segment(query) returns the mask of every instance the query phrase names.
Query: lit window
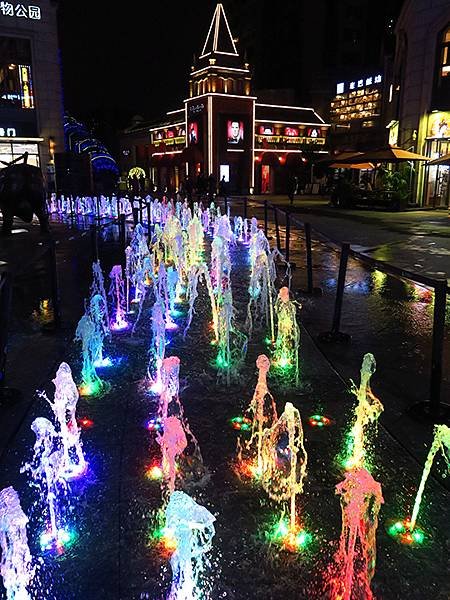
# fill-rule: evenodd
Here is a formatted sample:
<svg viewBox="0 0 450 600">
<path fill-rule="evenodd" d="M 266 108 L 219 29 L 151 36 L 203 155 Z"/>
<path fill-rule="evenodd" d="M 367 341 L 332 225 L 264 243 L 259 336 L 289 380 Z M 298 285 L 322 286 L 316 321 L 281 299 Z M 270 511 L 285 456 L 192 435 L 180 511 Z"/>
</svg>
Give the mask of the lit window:
<svg viewBox="0 0 450 600">
<path fill-rule="evenodd" d="M 450 50 L 449 52 L 450 44 L 450 27 L 444 32 L 442 40 L 441 57 L 440 69 L 441 73 L 441 77 L 445 77 L 449 76 L 450 72 Z"/>
</svg>

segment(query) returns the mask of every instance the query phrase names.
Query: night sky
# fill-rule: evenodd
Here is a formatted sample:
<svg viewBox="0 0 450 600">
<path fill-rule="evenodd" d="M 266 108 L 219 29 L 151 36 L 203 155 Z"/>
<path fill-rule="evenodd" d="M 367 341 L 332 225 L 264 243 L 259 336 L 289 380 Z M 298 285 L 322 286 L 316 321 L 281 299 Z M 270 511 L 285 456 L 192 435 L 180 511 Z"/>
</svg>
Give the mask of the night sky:
<svg viewBox="0 0 450 600">
<path fill-rule="evenodd" d="M 216 4 L 215 0 L 151 0 L 143 3 L 129 2 L 58 0 L 59 29 L 65 108 L 72 116 L 81 119 L 106 141 L 114 131 L 129 125 L 133 115 L 140 114 L 146 119 L 157 119 L 168 110 L 179 108 L 188 92 L 188 79 L 194 53 L 200 54 Z M 314 103 L 328 84 L 331 89 L 338 77 L 350 76 L 353 71 L 359 76 L 362 70 L 383 62 L 380 58 L 386 20 L 392 11 L 398 12 L 402 0 L 378 0 L 375 14 L 371 0 L 302 0 L 223 0 L 233 36 L 238 38 L 238 50 L 247 57 L 253 72 L 254 88 L 294 88 L 299 102 Z M 319 91 L 319 96 L 308 98 L 307 92 L 315 86 Z"/>
</svg>

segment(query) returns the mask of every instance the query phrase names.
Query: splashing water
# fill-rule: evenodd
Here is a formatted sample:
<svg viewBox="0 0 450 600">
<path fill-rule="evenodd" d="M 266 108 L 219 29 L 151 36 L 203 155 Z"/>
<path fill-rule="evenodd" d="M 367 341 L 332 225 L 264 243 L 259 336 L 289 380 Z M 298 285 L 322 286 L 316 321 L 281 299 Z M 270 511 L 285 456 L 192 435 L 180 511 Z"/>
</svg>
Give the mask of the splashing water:
<svg viewBox="0 0 450 600">
<path fill-rule="evenodd" d="M 27 600 L 31 598 L 27 590 L 34 576 L 34 569 L 32 565 L 32 559 L 28 543 L 26 528 L 28 519 L 21 507 L 19 497 L 13 487 L 7 487 L 0 491 L 0 546 L 1 552 L 0 571 L 6 591 L 6 600 Z"/>
<path fill-rule="evenodd" d="M 162 303 L 157 297 L 152 308 L 152 345 L 150 351 L 150 359 L 148 369 L 148 376 L 151 383 L 151 391 L 155 393 L 159 393 L 162 391 L 161 368 L 165 353 L 166 340 L 165 333 L 166 329 L 164 320 Z M 153 370 L 153 362 L 154 362 L 156 366 Z"/>
<path fill-rule="evenodd" d="M 265 430 L 262 441 L 262 474 L 261 483 L 270 498 L 277 502 L 290 501 L 289 533 L 293 535 L 297 533 L 296 516 L 296 495 L 302 493 L 304 480 L 306 475 L 307 455 L 304 445 L 304 440 L 302 424 L 300 413 L 291 403 L 287 402 L 283 413 L 270 429 Z"/>
<path fill-rule="evenodd" d="M 93 361 L 94 367 L 101 368 L 107 366 L 111 366 L 112 362 L 108 357 L 104 357 L 103 354 L 104 341 L 106 337 L 110 335 L 108 314 L 106 305 L 103 296 L 99 294 L 94 294 L 91 298 L 89 303 L 88 314 L 94 326 L 94 334 L 95 342 L 92 349 L 93 355 Z"/>
<path fill-rule="evenodd" d="M 161 422 L 164 423 L 168 416 L 169 408 L 170 405 L 177 405 L 173 410 L 173 414 L 182 416 L 183 412 L 181 404 L 179 400 L 179 381 L 180 359 L 174 355 L 172 357 L 166 358 L 162 361 L 161 371 L 162 391 L 159 399 L 158 416 Z"/>
<path fill-rule="evenodd" d="M 169 300 L 169 308 L 171 316 L 175 313 L 175 306 L 177 295 L 177 288 L 179 281 L 179 275 L 177 269 L 171 264 L 167 269 L 167 284 Z"/>
<path fill-rule="evenodd" d="M 175 490 L 175 481 L 177 472 L 176 459 L 183 453 L 186 448 L 188 443 L 182 422 L 175 416 L 166 418 L 163 424 L 164 431 L 162 435 L 157 435 L 157 440 L 161 448 L 162 458 L 162 466 L 163 482 L 165 490 L 165 495 L 170 494 Z"/>
<path fill-rule="evenodd" d="M 139 302 L 143 289 L 144 259 L 149 256 L 149 250 L 146 239 L 144 230 L 142 225 L 138 223 L 135 228 L 130 244 L 130 248 L 131 252 L 126 253 L 126 259 L 128 259 L 127 272 L 135 288 L 135 293 L 133 301 Z"/>
<path fill-rule="evenodd" d="M 227 385 L 230 385 L 232 379 L 237 379 L 246 355 L 248 340 L 246 336 L 235 327 L 234 322 L 234 312 L 231 287 L 224 291 L 219 303 L 218 314 L 218 351 L 216 359 L 216 363 L 219 378 L 224 380 Z"/>
<path fill-rule="evenodd" d="M 372 423 L 376 423 L 383 409 L 383 405 L 380 401 L 373 393 L 370 386 L 370 380 L 376 369 L 376 364 L 374 356 L 368 352 L 363 359 L 360 375 L 360 385 L 358 389 L 352 381 L 352 392 L 356 395 L 358 403 L 354 411 L 355 419 L 352 427 L 347 437 L 347 455 L 344 465 L 346 469 L 368 467 L 366 463 L 367 426 Z"/>
<path fill-rule="evenodd" d="M 409 526 L 410 531 L 413 531 L 416 524 L 417 518 L 419 511 L 426 482 L 432 467 L 435 456 L 440 449 L 447 463 L 447 467 L 450 472 L 450 429 L 447 425 L 435 425 L 433 442 L 428 453 L 418 491 L 416 497 Z"/>
<path fill-rule="evenodd" d="M 62 508 L 58 501 L 58 497 L 61 492 L 66 492 L 67 486 L 64 477 L 64 450 L 55 448 L 59 437 L 52 424 L 47 418 L 39 417 L 32 422 L 31 428 L 36 437 L 33 449 L 34 453 L 31 462 L 26 464 L 21 468 L 21 472 L 29 471 L 34 484 L 40 489 L 41 498 L 47 503 L 49 520 L 46 531 L 41 535 L 41 545 L 48 547 L 60 544 L 63 530 L 62 525 Z"/>
<path fill-rule="evenodd" d="M 109 320 L 107 298 L 104 283 L 104 279 L 103 272 L 101 266 L 100 261 L 95 261 L 92 265 L 93 280 L 90 289 L 90 299 L 99 294 L 103 299 L 104 311 L 102 315 L 103 327 L 107 333 L 109 330 Z"/>
<path fill-rule="evenodd" d="M 198 600 L 204 597 L 203 591 L 200 586 L 206 569 L 209 565 L 206 555 L 212 548 L 212 541 L 215 534 L 214 522 L 215 518 L 208 510 L 195 502 L 190 496 L 180 491 L 174 491 L 171 496 L 166 511 L 166 528 L 174 538 L 176 543 L 176 548 L 170 559 L 172 571 L 172 582 L 168 600 Z"/>
<path fill-rule="evenodd" d="M 271 342 L 275 343 L 274 316 L 274 305 L 276 270 L 273 254 L 267 252 L 263 249 L 257 249 L 258 253 L 252 265 L 249 286 L 249 300 L 247 308 L 247 315 L 246 324 L 250 338 L 253 327 L 253 322 L 252 309 L 254 305 L 256 314 L 261 320 L 264 319 L 265 324 L 269 329 Z"/>
<path fill-rule="evenodd" d="M 277 413 L 275 401 L 267 386 L 267 374 L 270 368 L 270 359 L 265 355 L 260 355 L 256 361 L 256 365 L 258 369 L 258 381 L 250 404 L 244 416 L 251 421 L 251 435 L 248 441 L 244 441 L 243 446 L 246 454 L 250 455 L 251 459 L 256 455 L 256 475 L 261 476 L 263 471 L 262 458 L 262 448 L 263 436 L 266 429 L 271 428 L 277 420 Z M 238 459 L 242 461 L 241 443 L 239 438 L 238 443 Z"/>
<path fill-rule="evenodd" d="M 127 329 L 129 325 L 125 318 L 126 307 L 124 289 L 124 284 L 121 265 L 114 265 L 109 276 L 111 281 L 109 293 L 114 309 L 114 319 L 111 324 L 110 328 L 114 331 L 121 331 Z"/>
<path fill-rule="evenodd" d="M 157 296 L 164 305 L 165 309 L 165 328 L 169 330 L 177 329 L 177 326 L 171 316 L 169 289 L 169 284 L 168 271 L 163 261 L 159 264 L 157 286 Z M 176 281 L 173 287 L 174 299 L 176 292 Z M 177 275 L 177 282 L 178 280 L 178 273 Z"/>
<path fill-rule="evenodd" d="M 336 493 L 340 495 L 342 514 L 342 528 L 339 546 L 333 567 L 335 571 L 329 583 L 333 591 L 331 597 L 346 600 L 353 598 L 363 598 L 369 600 L 373 598 L 370 586 L 375 570 L 376 558 L 376 532 L 378 524 L 378 516 L 381 505 L 384 501 L 380 484 L 374 480 L 368 471 L 362 467 L 347 472 L 343 481 L 336 486 Z"/>
<path fill-rule="evenodd" d="M 299 384 L 299 358 L 300 330 L 296 317 L 297 307 L 298 303 L 290 300 L 288 287 L 282 287 L 279 292 L 275 305 L 275 309 L 277 324 L 277 332 L 273 360 L 273 364 L 275 368 L 287 373 L 293 370 L 295 385 Z"/>
<path fill-rule="evenodd" d="M 101 381 L 96 372 L 95 361 L 101 351 L 103 344 L 103 339 L 101 333 L 96 329 L 95 325 L 87 313 L 81 317 L 77 327 L 74 340 L 82 342 L 82 355 L 83 359 L 82 374 L 82 383 L 80 387 L 80 392 L 84 395 L 94 395 L 100 391 L 101 387 Z"/>
<path fill-rule="evenodd" d="M 76 409 L 79 397 L 78 389 L 72 378 L 72 373 L 70 367 L 67 363 L 63 362 L 59 367 L 53 382 L 55 389 L 54 397 L 51 401 L 44 392 L 41 394 L 51 406 L 59 427 L 59 434 L 62 445 L 64 463 L 62 469 L 64 477 L 68 479 L 82 475 L 85 471 L 87 466 L 84 456 L 80 439 L 80 430 L 77 423 L 76 416 Z"/>
<path fill-rule="evenodd" d="M 198 217 L 194 216 L 190 221 L 187 228 L 188 240 L 188 266 L 191 267 L 200 263 L 203 251 L 204 239 L 204 234 L 202 225 Z"/>
<path fill-rule="evenodd" d="M 206 285 L 210 302 L 212 319 L 212 323 L 214 334 L 214 341 L 217 345 L 219 339 L 218 328 L 218 313 L 215 295 L 210 275 L 206 264 L 203 262 L 198 265 L 192 266 L 189 272 L 187 285 L 186 296 L 189 300 L 189 306 L 187 322 L 184 331 L 184 336 L 186 336 L 192 322 L 194 311 L 195 302 L 198 296 L 198 282 L 202 279 Z"/>
</svg>

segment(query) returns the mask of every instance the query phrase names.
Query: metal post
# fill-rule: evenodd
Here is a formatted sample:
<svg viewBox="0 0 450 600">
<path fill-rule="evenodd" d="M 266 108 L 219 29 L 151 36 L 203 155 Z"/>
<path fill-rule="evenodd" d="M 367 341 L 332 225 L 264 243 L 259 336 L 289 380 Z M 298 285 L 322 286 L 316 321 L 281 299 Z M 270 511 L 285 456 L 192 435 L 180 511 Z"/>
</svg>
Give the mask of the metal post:
<svg viewBox="0 0 450 600">
<path fill-rule="evenodd" d="M 226 195 L 224 197 L 224 214 L 227 215 L 228 209 L 228 199 Z"/>
<path fill-rule="evenodd" d="M 119 240 L 120 246 L 123 250 L 124 251 L 126 247 L 126 228 L 125 215 L 126 214 L 122 213 L 119 216 Z"/>
<path fill-rule="evenodd" d="M 276 233 L 276 243 L 277 249 L 281 251 L 280 235 L 279 228 L 278 214 L 278 210 L 274 205 L 273 209 L 274 213 L 274 217 Z"/>
<path fill-rule="evenodd" d="M 432 351 L 431 362 L 430 391 L 430 412 L 432 416 L 439 417 L 440 413 L 442 373 L 442 364 L 444 341 L 445 319 L 447 292 L 447 284 L 446 280 L 436 280 L 434 302 L 433 325 Z"/>
<path fill-rule="evenodd" d="M 350 244 L 346 242 L 342 243 L 338 278 L 334 310 L 332 327 L 330 332 L 323 333 L 318 336 L 319 340 L 328 342 L 339 341 L 349 342 L 351 338 L 348 334 L 340 332 L 340 327 L 342 308 L 343 298 L 348 260 L 350 248 Z"/>
<path fill-rule="evenodd" d="M 151 202 L 147 202 L 147 219 L 148 235 L 150 239 L 151 220 Z"/>
<path fill-rule="evenodd" d="M 99 222 L 101 220 L 100 209 L 100 203 L 99 198 L 97 195 L 95 199 L 96 201 L 96 207 L 97 217 L 96 217 Z"/>
<path fill-rule="evenodd" d="M 311 230 L 311 226 L 310 223 L 304 223 L 305 238 L 306 252 L 307 274 L 307 293 L 312 294 L 313 290 L 313 280 L 312 257 Z"/>
<path fill-rule="evenodd" d="M 264 198 L 264 231 L 266 238 L 268 235 L 268 203 L 267 198 Z"/>
<path fill-rule="evenodd" d="M 135 205 L 134 207 L 134 201 L 133 203 L 132 210 L 133 222 L 135 226 L 138 224 L 139 215 L 138 213 L 138 209 Z"/>
<path fill-rule="evenodd" d="M 6 271 L 0 273 L 0 394 L 5 384 L 5 379 L 8 339 L 8 329 L 10 321 L 11 291 L 12 293 L 12 276 L 10 272 Z"/>
<path fill-rule="evenodd" d="M 49 243 L 48 251 L 49 259 L 50 281 L 51 289 L 51 296 L 54 319 L 53 323 L 55 328 L 59 327 L 61 320 L 59 291 L 57 267 L 56 254 L 56 245 L 54 239 L 50 239 L 48 243 Z"/>
<path fill-rule="evenodd" d="M 142 226 L 143 222 L 143 202 L 141 198 L 139 198 L 139 221 L 141 224 Z"/>
<path fill-rule="evenodd" d="M 244 206 L 243 205 L 244 213 L 243 217 L 245 220 L 248 216 L 248 200 L 245 196 L 243 200 Z"/>
<path fill-rule="evenodd" d="M 286 212 L 285 215 L 286 222 L 285 229 L 285 258 L 286 262 L 289 262 L 290 254 L 290 216 L 289 212 Z"/>
<path fill-rule="evenodd" d="M 97 262 L 99 258 L 98 243 L 98 232 L 97 225 L 93 223 L 90 227 L 91 238 L 91 242 L 93 261 Z"/>
</svg>

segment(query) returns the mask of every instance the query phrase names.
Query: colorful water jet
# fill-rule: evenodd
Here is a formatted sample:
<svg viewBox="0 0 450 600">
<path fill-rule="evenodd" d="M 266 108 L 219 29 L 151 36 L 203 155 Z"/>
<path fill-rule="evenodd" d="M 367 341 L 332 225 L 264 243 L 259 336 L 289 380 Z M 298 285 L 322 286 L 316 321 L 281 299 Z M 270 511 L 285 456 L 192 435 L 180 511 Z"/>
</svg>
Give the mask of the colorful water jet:
<svg viewBox="0 0 450 600">
<path fill-rule="evenodd" d="M 380 401 L 373 393 L 370 386 L 370 380 L 376 369 L 376 362 L 373 354 L 367 353 L 363 359 L 360 375 L 360 384 L 358 388 L 352 381 L 352 392 L 357 398 L 357 405 L 354 412 L 354 422 L 349 433 L 347 434 L 346 447 L 346 455 L 344 461 L 344 465 L 346 469 L 351 469 L 364 467 L 369 468 L 367 461 L 367 429 L 369 424 L 376 423 L 383 409 L 383 405 Z"/>
<path fill-rule="evenodd" d="M 57 422 L 59 426 L 59 434 L 63 451 L 63 459 L 64 463 L 62 469 L 64 477 L 68 479 L 82 475 L 85 471 L 87 466 L 84 456 L 80 439 L 80 432 L 76 418 L 76 409 L 79 397 L 78 389 L 72 378 L 72 373 L 70 367 L 67 363 L 63 362 L 59 367 L 53 382 L 55 389 L 53 400 L 50 400 L 44 393 L 43 395 L 52 408 Z"/>
<path fill-rule="evenodd" d="M 287 401 L 284 411 L 272 427 L 264 432 L 262 443 L 262 466 L 261 483 L 270 498 L 279 503 L 289 501 L 289 521 L 287 529 L 286 545 L 290 546 L 294 543 L 299 530 L 296 512 L 296 497 L 303 492 L 303 487 L 307 465 L 307 454 L 305 449 L 302 423 L 300 413 L 291 403 Z"/>
<path fill-rule="evenodd" d="M 250 422 L 251 435 L 249 439 L 242 442 L 238 439 L 238 461 L 243 459 L 252 461 L 256 476 L 261 476 L 263 471 L 262 449 L 263 437 L 265 430 L 270 429 L 277 420 L 277 413 L 275 401 L 267 386 L 267 374 L 270 368 L 270 359 L 265 355 L 260 355 L 256 361 L 256 365 L 258 369 L 258 381 L 250 404 L 243 418 Z"/>
<path fill-rule="evenodd" d="M 175 549 L 170 559 L 172 574 L 172 583 L 168 596 L 168 600 L 199 600 L 204 597 L 202 587 L 206 569 L 209 564 L 206 554 L 212 549 L 212 541 L 215 534 L 214 522 L 215 518 L 206 508 L 198 504 L 189 496 L 181 491 L 174 491 L 171 496 L 165 512 L 166 518 L 166 530 L 174 540 Z"/>
<path fill-rule="evenodd" d="M 292 374 L 296 386 L 299 382 L 299 358 L 300 330 L 296 317 L 297 307 L 298 303 L 290 300 L 288 287 L 282 287 L 279 292 L 275 307 L 277 326 L 277 332 L 273 357 L 273 364 L 276 369 L 287 375 Z"/>
<path fill-rule="evenodd" d="M 46 503 L 48 511 L 48 519 L 46 529 L 41 533 L 40 541 L 42 549 L 61 551 L 65 543 L 71 541 L 71 534 L 65 528 L 63 522 L 63 508 L 59 500 L 60 496 L 66 494 L 67 486 L 64 475 L 64 450 L 58 447 L 59 437 L 52 424 L 47 418 L 39 417 L 32 422 L 31 429 L 35 434 L 36 438 L 33 450 L 34 454 L 30 463 L 25 463 L 20 472 L 29 471 L 34 484 L 39 488 L 41 497 Z"/>
<path fill-rule="evenodd" d="M 35 569 L 32 565 L 32 556 L 29 548 L 26 527 L 29 520 L 22 509 L 18 494 L 12 486 L 0 490 L 0 544 L 1 554 L 0 569 L 7 600 L 28 600 L 32 598 L 27 589 L 32 581 Z"/>
<path fill-rule="evenodd" d="M 83 362 L 81 375 L 82 377 L 82 382 L 80 386 L 80 394 L 88 396 L 93 396 L 100 392 L 102 385 L 101 381 L 97 374 L 95 364 L 95 360 L 98 356 L 103 345 L 103 340 L 101 335 L 97 330 L 95 325 L 87 313 L 81 317 L 76 330 L 74 341 L 81 341 Z"/>
<path fill-rule="evenodd" d="M 112 331 L 122 331 L 129 328 L 129 323 L 125 320 L 126 306 L 124 288 L 124 284 L 121 265 L 114 265 L 109 275 L 111 283 L 109 291 L 109 295 L 113 306 L 114 318 L 111 322 L 110 327 Z"/>
<path fill-rule="evenodd" d="M 358 468 L 347 472 L 343 481 L 336 486 L 336 493 L 340 495 L 342 515 L 342 528 L 339 546 L 329 584 L 331 588 L 331 597 L 346 600 L 353 598 L 364 598 L 364 600 L 371 600 L 373 596 L 370 586 L 375 570 L 376 558 L 376 533 L 378 525 L 378 516 L 383 499 L 381 485 L 373 479 L 369 472 L 363 468 Z"/>
</svg>

